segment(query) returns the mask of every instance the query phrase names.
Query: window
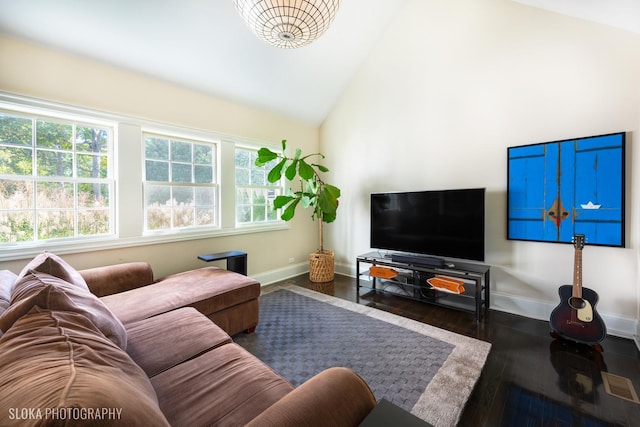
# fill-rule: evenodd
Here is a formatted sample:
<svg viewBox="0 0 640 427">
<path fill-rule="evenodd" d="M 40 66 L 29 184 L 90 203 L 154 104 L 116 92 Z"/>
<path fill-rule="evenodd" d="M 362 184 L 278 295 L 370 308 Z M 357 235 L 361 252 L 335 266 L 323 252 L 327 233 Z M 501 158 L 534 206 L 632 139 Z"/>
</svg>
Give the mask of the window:
<svg viewBox="0 0 640 427">
<path fill-rule="evenodd" d="M 112 153 L 113 127 L 87 122 L 0 111 L 0 243 L 20 243 L 94 236 L 114 235 L 112 206 L 114 183 L 112 176 Z"/>
<path fill-rule="evenodd" d="M 257 157 L 257 150 L 245 148 L 236 148 L 235 153 L 236 206 L 236 223 L 241 224 L 252 224 L 278 220 L 278 212 L 272 208 L 275 197 L 281 194 L 282 188 L 280 183 L 270 183 L 267 179 L 268 171 L 275 165 L 275 161 L 266 165 L 259 167 L 254 164 Z"/>
<path fill-rule="evenodd" d="M 69 253 L 226 236 L 287 228 L 272 209 L 272 200 L 283 191 L 281 185 L 266 182 L 270 165 L 258 169 L 254 164 L 259 143 L 213 132 L 161 123 L 0 92 L 0 261 L 24 259 L 45 250 Z"/>
<path fill-rule="evenodd" d="M 190 227 L 216 226 L 219 222 L 217 209 L 218 189 L 216 182 L 216 144 L 209 142 L 181 139 L 145 133 L 144 138 L 145 179 L 144 188 L 145 212 L 145 227 L 146 231 L 173 230 Z"/>
</svg>

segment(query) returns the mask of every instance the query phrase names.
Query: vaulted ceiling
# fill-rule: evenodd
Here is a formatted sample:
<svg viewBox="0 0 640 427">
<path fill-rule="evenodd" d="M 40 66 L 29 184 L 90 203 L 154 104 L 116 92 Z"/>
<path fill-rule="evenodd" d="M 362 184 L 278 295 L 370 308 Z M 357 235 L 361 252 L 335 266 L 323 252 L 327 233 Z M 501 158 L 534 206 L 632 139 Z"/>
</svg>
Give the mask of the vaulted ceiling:
<svg viewBox="0 0 640 427">
<path fill-rule="evenodd" d="M 168 81 L 210 94 L 272 111 L 303 122 L 319 125 L 325 118 L 395 14 L 408 0 L 342 0 L 338 15 L 329 30 L 316 42 L 300 49 L 286 50 L 273 47 L 258 40 L 245 25 L 234 8 L 232 0 L 55 0 L 0 0 L 0 33 L 34 42 L 51 48 L 73 53 Z M 619 26 L 628 30 L 640 32 L 640 0 L 514 0 L 531 6 L 547 8 L 562 13 Z"/>
</svg>

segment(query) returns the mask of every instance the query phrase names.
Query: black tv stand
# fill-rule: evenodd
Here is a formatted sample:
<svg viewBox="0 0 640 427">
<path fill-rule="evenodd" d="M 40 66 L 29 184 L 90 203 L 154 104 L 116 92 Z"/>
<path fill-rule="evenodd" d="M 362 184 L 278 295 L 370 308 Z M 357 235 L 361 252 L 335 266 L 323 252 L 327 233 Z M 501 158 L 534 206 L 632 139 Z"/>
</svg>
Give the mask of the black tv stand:
<svg viewBox="0 0 640 427">
<path fill-rule="evenodd" d="M 402 261 L 379 252 L 371 252 L 357 257 L 356 262 L 356 291 L 358 303 L 361 295 L 361 289 L 365 289 L 367 293 L 382 293 L 395 295 L 469 312 L 475 313 L 477 322 L 481 320 L 484 309 L 489 309 L 490 303 L 490 269 L 488 265 L 459 261 L 452 262 L 441 258 L 442 264 L 438 266 L 419 264 L 410 259 Z M 443 276 L 463 280 L 465 290 L 464 294 L 454 294 L 432 287 L 426 280 L 436 276 Z M 377 277 L 370 274 L 370 270 L 361 271 L 361 264 L 393 268 L 398 274 L 394 277 L 388 278 Z M 428 258 L 418 256 L 423 259 Z"/>
</svg>

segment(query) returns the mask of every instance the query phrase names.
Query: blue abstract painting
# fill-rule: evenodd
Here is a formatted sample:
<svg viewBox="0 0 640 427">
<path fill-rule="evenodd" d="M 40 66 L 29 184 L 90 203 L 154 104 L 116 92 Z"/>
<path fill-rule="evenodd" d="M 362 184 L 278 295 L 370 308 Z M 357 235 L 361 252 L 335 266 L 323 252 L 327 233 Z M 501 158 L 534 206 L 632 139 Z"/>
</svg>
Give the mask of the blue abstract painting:
<svg viewBox="0 0 640 427">
<path fill-rule="evenodd" d="M 624 247 L 625 183 L 624 163 L 625 153 L 625 133 L 612 134 L 508 148 L 508 239 L 553 242 L 571 242 L 574 234 L 584 234 L 587 244 Z"/>
</svg>

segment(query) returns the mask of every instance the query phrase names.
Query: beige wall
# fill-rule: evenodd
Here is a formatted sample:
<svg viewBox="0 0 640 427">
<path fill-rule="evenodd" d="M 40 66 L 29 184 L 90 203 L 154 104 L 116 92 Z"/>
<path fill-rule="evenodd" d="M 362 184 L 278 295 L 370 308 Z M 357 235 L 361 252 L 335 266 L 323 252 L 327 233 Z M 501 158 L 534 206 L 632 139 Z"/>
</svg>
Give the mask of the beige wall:
<svg viewBox="0 0 640 427">
<path fill-rule="evenodd" d="M 493 307 L 545 319 L 558 301 L 557 286 L 572 283 L 573 250 L 569 245 L 506 241 L 506 147 L 577 137 L 627 131 L 627 249 L 587 247 L 584 252 L 584 282 L 600 295 L 599 311 L 605 314 L 608 328 L 626 335 L 634 333 L 638 312 L 638 176 L 636 172 L 640 106 L 640 35 L 547 12 L 507 0 L 462 0 L 432 1 L 410 0 L 398 15 L 321 128 L 321 146 L 330 162 L 334 182 L 342 189 L 341 212 L 335 225 L 327 227 L 329 246 L 333 247 L 344 271 L 353 271 L 355 256 L 369 249 L 369 192 L 476 187 L 488 188 L 486 262 L 492 266 Z"/>
<path fill-rule="evenodd" d="M 126 116 L 268 142 L 277 143 L 284 138 L 306 150 L 317 150 L 319 139 L 317 127 L 299 123 L 256 109 L 186 89 L 135 73 L 105 65 L 89 59 L 63 53 L 0 36 L 0 90 L 4 91 Z M 256 233 L 172 243 L 64 255 L 76 268 L 82 268 L 138 260 L 150 261 L 158 276 L 206 265 L 195 258 L 197 254 L 234 250 L 243 250 L 249 253 L 249 273 L 258 277 L 268 277 L 272 274 L 285 275 L 294 268 L 304 269 L 310 252 L 316 250 L 317 240 L 316 226 L 303 214 L 290 223 L 289 230 Z M 0 269 L 20 270 L 26 260 L 0 262 Z M 295 266 L 288 261 L 295 258 Z M 136 164 L 125 167 L 141 167 Z"/>
</svg>

